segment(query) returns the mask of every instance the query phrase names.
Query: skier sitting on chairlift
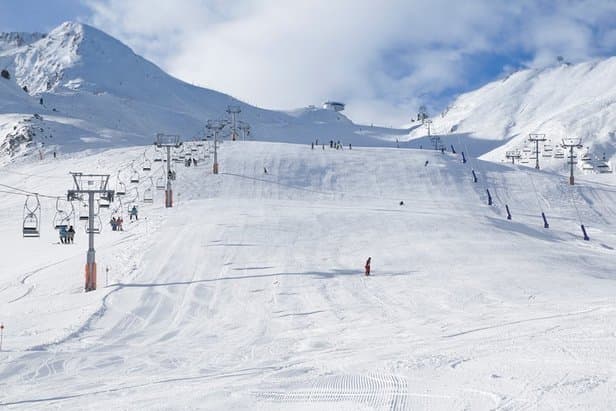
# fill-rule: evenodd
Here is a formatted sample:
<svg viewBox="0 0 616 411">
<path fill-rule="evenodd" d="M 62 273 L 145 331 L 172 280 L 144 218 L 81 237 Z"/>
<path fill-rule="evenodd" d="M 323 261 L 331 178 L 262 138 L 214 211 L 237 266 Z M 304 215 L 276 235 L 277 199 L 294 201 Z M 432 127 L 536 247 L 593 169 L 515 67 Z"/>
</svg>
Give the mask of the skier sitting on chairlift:
<svg viewBox="0 0 616 411">
<path fill-rule="evenodd" d="M 70 226 L 67 232 L 68 236 L 67 240 L 68 238 L 69 243 L 73 244 L 74 241 L 75 231 L 73 227 L 74 226 Z"/>
<path fill-rule="evenodd" d="M 66 227 L 67 226 L 61 226 L 59 230 L 60 242 L 63 244 L 67 244 L 68 242 L 68 233 Z"/>
</svg>

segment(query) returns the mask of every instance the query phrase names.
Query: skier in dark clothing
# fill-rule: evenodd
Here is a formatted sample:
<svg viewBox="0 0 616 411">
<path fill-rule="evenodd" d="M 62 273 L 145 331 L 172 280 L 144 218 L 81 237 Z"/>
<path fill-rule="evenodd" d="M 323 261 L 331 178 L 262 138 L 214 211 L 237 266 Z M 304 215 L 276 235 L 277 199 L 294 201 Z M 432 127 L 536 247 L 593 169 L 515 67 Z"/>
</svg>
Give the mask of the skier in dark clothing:
<svg viewBox="0 0 616 411">
<path fill-rule="evenodd" d="M 369 257 L 366 262 L 365 265 L 365 275 L 368 276 L 370 275 L 371 263 L 371 257 Z"/>
<path fill-rule="evenodd" d="M 59 230 L 60 242 L 63 244 L 68 244 L 68 233 L 66 229 L 66 226 L 61 226 Z"/>
<path fill-rule="evenodd" d="M 70 244 L 73 244 L 74 241 L 75 231 L 73 227 L 74 226 L 70 226 L 67 232 L 67 239 Z"/>
</svg>

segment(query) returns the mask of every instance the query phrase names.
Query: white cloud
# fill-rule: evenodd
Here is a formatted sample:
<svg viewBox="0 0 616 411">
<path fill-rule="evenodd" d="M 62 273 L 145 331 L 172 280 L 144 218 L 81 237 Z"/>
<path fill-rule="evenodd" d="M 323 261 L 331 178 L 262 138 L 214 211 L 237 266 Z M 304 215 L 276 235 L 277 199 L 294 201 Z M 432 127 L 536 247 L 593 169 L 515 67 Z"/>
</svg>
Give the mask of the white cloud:
<svg viewBox="0 0 616 411">
<path fill-rule="evenodd" d="M 488 0 L 461 1 L 363 0 L 314 0 L 308 1 L 244 0 L 231 2 L 222 0 L 85 0 L 92 10 L 91 23 L 124 41 L 136 50 L 181 79 L 225 92 L 251 103 L 270 108 L 289 108 L 318 103 L 328 98 L 346 101 L 349 116 L 358 121 L 398 125 L 404 123 L 420 103 L 439 106 L 443 101 L 433 102 L 433 96 L 463 88 L 467 83 L 466 63 L 478 53 L 531 55 L 531 65 L 546 64 L 559 54 L 574 62 L 606 52 L 604 42 L 612 46 L 614 36 L 609 30 L 616 16 L 616 8 L 609 2 L 539 2 L 528 0 L 508 3 Z"/>
</svg>

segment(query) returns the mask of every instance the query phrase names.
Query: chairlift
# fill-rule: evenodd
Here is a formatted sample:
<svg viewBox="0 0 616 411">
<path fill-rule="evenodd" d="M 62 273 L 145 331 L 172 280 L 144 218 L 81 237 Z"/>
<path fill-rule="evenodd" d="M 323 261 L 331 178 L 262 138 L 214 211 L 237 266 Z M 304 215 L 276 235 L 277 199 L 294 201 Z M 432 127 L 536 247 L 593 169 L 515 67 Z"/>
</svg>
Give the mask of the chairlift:
<svg viewBox="0 0 616 411">
<path fill-rule="evenodd" d="M 582 167 L 583 170 L 586 171 L 590 171 L 594 170 L 594 166 L 589 162 L 583 162 Z"/>
<path fill-rule="evenodd" d="M 88 221 L 89 219 L 89 208 L 88 203 L 82 200 L 81 205 L 79 219 L 81 221 Z"/>
<path fill-rule="evenodd" d="M 139 175 L 136 171 L 131 175 L 130 180 L 130 182 L 133 183 L 139 183 Z"/>
<path fill-rule="evenodd" d="M 89 233 L 97 234 L 101 233 L 102 229 L 102 223 L 101 219 L 99 215 L 96 215 L 94 219 L 93 220 L 93 226 L 90 230 L 89 223 L 85 225 L 85 230 L 86 234 L 91 234 Z"/>
<path fill-rule="evenodd" d="M 600 174 L 601 173 L 611 173 L 610 166 L 604 161 L 602 161 L 598 163 L 596 167 Z"/>
<path fill-rule="evenodd" d="M 53 226 L 55 229 L 59 229 L 63 227 L 67 228 L 71 225 L 74 225 L 74 207 L 72 202 L 58 198 L 56 201 L 56 212 L 54 216 L 53 222 Z"/>
<path fill-rule="evenodd" d="M 159 190 L 164 190 L 166 187 L 165 182 L 165 178 L 163 177 L 158 177 L 156 181 L 156 189 Z"/>
<path fill-rule="evenodd" d="M 99 207 L 107 209 L 110 208 L 110 203 L 109 199 L 105 196 L 101 196 L 99 202 Z"/>
<path fill-rule="evenodd" d="M 153 180 L 150 176 L 150 183 L 146 189 L 144 190 L 143 197 L 143 202 L 146 203 L 153 203 L 153 200 L 154 184 Z"/>
<path fill-rule="evenodd" d="M 33 237 L 40 237 L 40 214 L 41 210 L 38 195 L 33 195 L 35 196 L 28 195 L 25 200 L 23 212 L 23 216 L 22 233 L 24 238 Z"/>
<path fill-rule="evenodd" d="M 120 197 L 116 197 L 116 201 L 114 202 L 112 207 L 111 210 L 111 215 L 114 216 L 118 216 L 123 217 L 123 205 L 122 201 Z"/>
<path fill-rule="evenodd" d="M 119 196 L 122 196 L 126 194 L 126 186 L 123 182 L 119 181 L 118 181 L 116 185 L 116 189 L 115 194 Z"/>
<path fill-rule="evenodd" d="M 146 158 L 142 166 L 143 171 L 150 171 L 151 169 L 151 164 L 150 160 Z"/>
<path fill-rule="evenodd" d="M 153 203 L 153 193 L 151 188 L 148 188 L 144 190 L 143 197 L 143 202 L 146 203 Z"/>
</svg>

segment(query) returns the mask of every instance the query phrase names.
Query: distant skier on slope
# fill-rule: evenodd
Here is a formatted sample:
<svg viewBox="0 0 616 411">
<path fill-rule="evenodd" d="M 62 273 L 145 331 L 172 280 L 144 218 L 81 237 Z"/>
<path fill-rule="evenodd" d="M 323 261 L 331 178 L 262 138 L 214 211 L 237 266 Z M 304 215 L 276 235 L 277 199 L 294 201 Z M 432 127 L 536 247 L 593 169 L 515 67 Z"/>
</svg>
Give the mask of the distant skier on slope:
<svg viewBox="0 0 616 411">
<path fill-rule="evenodd" d="M 134 216 L 136 221 L 137 219 L 138 221 L 138 211 L 136 206 L 134 205 L 130 211 L 130 221 L 134 220 L 133 219 Z"/>
<path fill-rule="evenodd" d="M 371 257 L 369 257 L 366 262 L 365 265 L 365 276 L 369 276 L 370 275 L 371 265 Z"/>
</svg>

